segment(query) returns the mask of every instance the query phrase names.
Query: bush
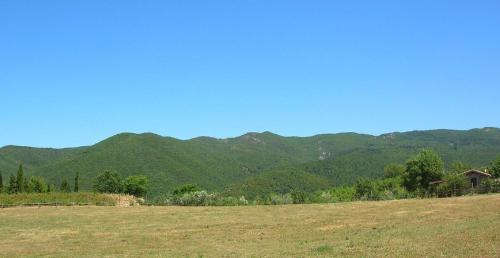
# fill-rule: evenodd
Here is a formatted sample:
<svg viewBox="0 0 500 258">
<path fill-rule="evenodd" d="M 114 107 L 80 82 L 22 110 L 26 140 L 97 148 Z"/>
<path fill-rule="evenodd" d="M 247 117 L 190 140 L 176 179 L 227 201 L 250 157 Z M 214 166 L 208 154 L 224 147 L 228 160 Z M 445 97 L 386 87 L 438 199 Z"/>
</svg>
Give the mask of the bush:
<svg viewBox="0 0 500 258">
<path fill-rule="evenodd" d="M 66 179 L 63 179 L 61 184 L 60 189 L 61 192 L 65 192 L 67 193 L 71 192 L 71 189 L 69 184 Z"/>
<path fill-rule="evenodd" d="M 479 193 L 500 193 L 500 182 L 499 180 L 491 179 L 483 179 L 480 183 L 478 190 Z"/>
<path fill-rule="evenodd" d="M 244 196 L 242 196 L 238 198 L 230 196 L 224 196 L 226 197 L 221 196 L 217 196 L 216 199 L 215 203 L 213 203 L 213 205 L 220 206 L 237 206 L 248 205 L 249 203 Z"/>
<path fill-rule="evenodd" d="M 255 199 L 254 204 L 259 205 L 278 205 L 291 204 L 293 203 L 293 199 L 291 194 L 290 193 L 284 194 L 280 194 L 272 193 L 265 196 L 259 196 Z"/>
<path fill-rule="evenodd" d="M 294 191 L 292 191 L 291 196 L 293 204 L 301 204 L 306 203 L 307 197 L 307 193 L 303 192 L 305 191 L 296 190 Z"/>
<path fill-rule="evenodd" d="M 492 161 L 490 165 L 489 170 L 493 178 L 500 178 L 500 155 L 498 155 L 495 160 Z"/>
<path fill-rule="evenodd" d="M 124 182 L 124 191 L 125 193 L 139 197 L 143 197 L 147 192 L 149 186 L 149 182 L 147 177 L 145 176 L 128 176 Z"/>
<path fill-rule="evenodd" d="M 463 195 L 467 192 L 469 188 L 469 184 L 467 178 L 462 174 L 448 174 L 444 176 L 443 180 L 444 182 L 437 186 L 436 189 L 436 193 L 438 197 L 442 197 L 459 196 Z"/>
<path fill-rule="evenodd" d="M 336 187 L 331 189 L 328 191 L 321 192 L 318 194 L 316 202 L 336 203 L 337 202 L 347 202 L 355 200 L 356 194 L 356 190 L 354 187 L 350 186 L 339 186 L 341 187 Z"/>
<path fill-rule="evenodd" d="M 181 196 L 177 195 L 172 196 L 167 202 L 169 204 L 185 206 L 206 206 L 215 204 L 216 197 L 215 194 L 210 194 L 203 190 L 202 191 L 198 191 L 185 193 Z"/>
<path fill-rule="evenodd" d="M 270 202 L 269 204 L 273 205 L 277 205 L 292 204 L 293 202 L 293 200 L 291 194 L 287 193 L 288 194 L 271 194 L 269 200 L 270 198 Z"/>
<path fill-rule="evenodd" d="M 401 199 L 409 197 L 410 195 L 406 189 L 402 186 L 403 180 L 398 177 L 393 178 L 389 178 L 378 180 L 361 179 L 354 185 L 355 191 L 355 198 L 359 200 L 386 200 Z"/>
<path fill-rule="evenodd" d="M 183 194 L 182 196 L 169 194 L 165 195 L 158 196 L 151 200 L 148 204 L 159 205 L 170 205 L 193 206 L 233 206 L 248 205 L 249 203 L 244 196 L 238 197 L 240 198 L 229 196 L 223 196 L 217 193 L 209 193 L 205 191 L 197 191 Z"/>
<path fill-rule="evenodd" d="M 44 178 L 43 177 L 35 176 L 31 176 L 28 185 L 28 192 L 39 193 L 49 192 L 48 191 L 48 186 Z"/>
<path fill-rule="evenodd" d="M 190 193 L 203 190 L 196 184 L 186 184 L 178 187 L 172 192 L 174 196 L 175 195 L 180 195 L 180 196 L 185 194 L 186 193 Z"/>
</svg>

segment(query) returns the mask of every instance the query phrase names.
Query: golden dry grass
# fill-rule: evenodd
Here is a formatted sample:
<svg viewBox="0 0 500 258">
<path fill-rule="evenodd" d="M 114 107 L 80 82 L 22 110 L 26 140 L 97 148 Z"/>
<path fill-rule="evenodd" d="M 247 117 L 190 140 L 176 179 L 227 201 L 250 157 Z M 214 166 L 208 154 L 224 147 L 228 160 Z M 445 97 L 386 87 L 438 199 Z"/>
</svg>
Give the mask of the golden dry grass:
<svg viewBox="0 0 500 258">
<path fill-rule="evenodd" d="M 67 207 L 11 208 L 0 210 L 0 255 L 8 257 L 20 256 L 109 257 L 137 256 L 170 257 L 219 257 L 223 256 L 240 257 L 298 257 L 321 256 L 388 257 L 435 257 L 439 256 L 470 257 L 500 257 L 500 194 L 457 198 L 326 204 L 271 206 L 223 207 Z"/>
</svg>

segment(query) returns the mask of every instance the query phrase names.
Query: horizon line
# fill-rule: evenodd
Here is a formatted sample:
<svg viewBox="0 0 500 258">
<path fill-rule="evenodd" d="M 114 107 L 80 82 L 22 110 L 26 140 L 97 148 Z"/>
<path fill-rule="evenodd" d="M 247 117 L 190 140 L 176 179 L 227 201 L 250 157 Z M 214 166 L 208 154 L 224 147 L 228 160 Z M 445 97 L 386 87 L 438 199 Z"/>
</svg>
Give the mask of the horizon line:
<svg viewBox="0 0 500 258">
<path fill-rule="evenodd" d="M 500 127 L 490 126 L 485 126 L 483 127 L 475 127 L 467 129 L 433 128 L 435 129 L 420 129 L 404 131 L 394 131 L 378 134 L 372 134 L 359 132 L 349 131 L 343 131 L 332 133 L 320 133 L 306 136 L 288 135 L 284 135 L 278 134 L 268 130 L 262 131 L 261 132 L 251 131 L 236 136 L 230 137 L 220 138 L 204 135 L 202 135 L 186 139 L 182 139 L 171 136 L 161 134 L 152 132 L 128 132 L 126 131 L 114 134 L 92 144 L 86 145 L 63 147 L 43 147 L 37 146 L 19 145 L 11 144 L 5 145 L 0 147 L 0 149 L 11 147 L 31 148 L 40 149 L 69 149 L 87 147 L 93 146 L 109 139 L 117 136 L 126 134 L 137 135 L 143 135 L 150 134 L 164 138 L 171 138 L 180 141 L 189 141 L 201 138 L 209 138 L 217 140 L 221 140 L 234 139 L 242 137 L 246 135 L 253 134 L 260 134 L 269 133 L 280 137 L 289 138 L 308 138 L 325 135 L 353 134 L 370 136 L 374 137 L 378 137 L 389 134 L 398 133 L 423 132 L 421 131 L 438 131 L 442 130 L 457 131 L 470 131 L 475 130 L 496 129 L 500 129 Z"/>
</svg>

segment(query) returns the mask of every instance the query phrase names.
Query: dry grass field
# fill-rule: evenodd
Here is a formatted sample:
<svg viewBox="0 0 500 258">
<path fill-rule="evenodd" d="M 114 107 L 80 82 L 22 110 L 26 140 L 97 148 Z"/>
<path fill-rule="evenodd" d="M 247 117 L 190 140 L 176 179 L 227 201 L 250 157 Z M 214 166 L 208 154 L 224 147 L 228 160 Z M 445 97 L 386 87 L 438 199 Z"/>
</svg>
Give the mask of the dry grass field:
<svg viewBox="0 0 500 258">
<path fill-rule="evenodd" d="M 435 257 L 439 256 L 472 257 L 500 257 L 500 194 L 457 198 L 324 204 L 273 206 L 220 207 L 70 207 L 14 208 L 0 209 L 0 255 L 7 257 L 23 256 L 52 257 L 134 257 L 141 256 L 164 257 L 300 257 L 323 256 L 386 257 Z"/>
</svg>

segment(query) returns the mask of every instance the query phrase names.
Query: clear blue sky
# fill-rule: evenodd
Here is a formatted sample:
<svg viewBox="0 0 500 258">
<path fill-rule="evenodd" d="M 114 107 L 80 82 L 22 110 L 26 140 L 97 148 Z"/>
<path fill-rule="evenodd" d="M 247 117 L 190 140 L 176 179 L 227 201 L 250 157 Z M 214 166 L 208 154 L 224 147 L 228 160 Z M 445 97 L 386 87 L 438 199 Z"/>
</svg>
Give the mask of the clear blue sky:
<svg viewBox="0 0 500 258">
<path fill-rule="evenodd" d="M 152 132 L 184 139 L 205 135 L 223 138 L 236 136 L 249 131 L 271 131 L 279 134 L 306 136 L 316 134 L 349 131 L 374 134 L 417 129 L 445 128 L 460 129 L 500 125 L 500 1 L 421 1 L 271 1 L 103 1 L 46 1 L 2 0 L 0 7 L 0 146 L 11 144 L 54 147 L 89 145 L 120 132 Z"/>
</svg>

